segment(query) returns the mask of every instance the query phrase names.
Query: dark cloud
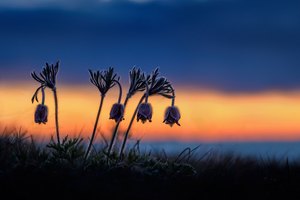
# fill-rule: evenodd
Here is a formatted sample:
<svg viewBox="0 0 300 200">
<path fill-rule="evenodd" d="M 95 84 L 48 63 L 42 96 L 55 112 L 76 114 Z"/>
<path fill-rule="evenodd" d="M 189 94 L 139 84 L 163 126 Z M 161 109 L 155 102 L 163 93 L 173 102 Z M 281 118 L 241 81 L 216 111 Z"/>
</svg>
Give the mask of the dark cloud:
<svg viewBox="0 0 300 200">
<path fill-rule="evenodd" d="M 155 1 L 148 3 L 140 4 L 121 1 L 90 6 L 86 5 L 81 9 L 67 9 L 55 6 L 42 7 L 29 9 L 29 8 L 0 9 L 0 65 L 1 71 L 0 78 L 3 82 L 18 78 L 29 79 L 28 73 L 33 69 L 37 69 L 46 61 L 53 62 L 60 58 L 63 68 L 61 76 L 64 81 L 70 83 L 83 83 L 87 82 L 86 68 L 101 68 L 114 65 L 120 73 L 127 78 L 127 71 L 134 65 L 140 66 L 148 72 L 154 67 L 160 66 L 162 72 L 179 85 L 191 85 L 197 87 L 205 87 L 229 91 L 257 91 L 271 89 L 287 90 L 300 88 L 300 2 L 290 0 L 286 1 L 275 0 L 271 1 L 246 0 L 234 1 L 178 1 L 174 4 L 167 1 Z"/>
</svg>

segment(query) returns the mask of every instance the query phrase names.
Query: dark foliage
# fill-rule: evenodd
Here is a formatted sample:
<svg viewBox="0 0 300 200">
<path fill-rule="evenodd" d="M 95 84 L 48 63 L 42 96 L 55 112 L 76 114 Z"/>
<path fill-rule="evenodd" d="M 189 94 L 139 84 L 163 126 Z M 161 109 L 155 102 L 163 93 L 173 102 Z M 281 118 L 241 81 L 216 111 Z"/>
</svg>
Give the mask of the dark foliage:
<svg viewBox="0 0 300 200">
<path fill-rule="evenodd" d="M 291 162 L 287 160 L 281 161 L 274 159 L 262 159 L 247 157 L 242 157 L 232 154 L 223 155 L 211 152 L 198 157 L 194 149 L 187 148 L 180 154 L 176 156 L 167 156 L 163 154 L 144 153 L 140 152 L 138 143 L 128 151 L 127 155 L 121 161 L 115 153 L 108 157 L 104 149 L 94 149 L 84 164 L 84 146 L 81 138 L 71 138 L 65 137 L 60 146 L 52 140 L 47 146 L 39 145 L 30 137 L 20 131 L 5 131 L 0 138 L 0 189 L 1 197 L 5 196 L 9 199 L 20 198 L 24 199 L 47 198 L 87 199 L 116 198 L 129 199 L 212 199 L 216 198 L 229 199 L 271 199 L 275 198 L 294 199 L 300 199 L 299 185 L 300 181 L 300 165 L 298 161 Z"/>
</svg>

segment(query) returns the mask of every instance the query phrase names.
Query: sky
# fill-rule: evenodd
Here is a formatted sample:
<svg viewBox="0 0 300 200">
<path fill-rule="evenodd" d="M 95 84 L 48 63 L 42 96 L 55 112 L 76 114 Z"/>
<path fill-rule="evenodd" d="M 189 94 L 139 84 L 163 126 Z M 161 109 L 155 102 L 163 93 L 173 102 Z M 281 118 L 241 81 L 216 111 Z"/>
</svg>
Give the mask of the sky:
<svg viewBox="0 0 300 200">
<path fill-rule="evenodd" d="M 38 128 L 29 119 L 35 108 L 29 101 L 36 85 L 29 75 L 32 70 L 39 71 L 45 62 L 53 63 L 60 59 L 61 67 L 58 79 L 63 92 L 59 93 L 63 98 L 68 99 L 89 103 L 93 98 L 95 109 L 97 105 L 97 93 L 89 83 L 87 69 L 101 69 L 113 66 L 121 77 L 121 82 L 126 86 L 128 82 L 128 70 L 137 65 L 148 73 L 158 66 L 163 75 L 171 81 L 176 89 L 178 98 L 177 105 L 181 107 L 183 126 L 172 129 L 163 128 L 157 124 L 153 125 L 157 133 L 155 137 L 145 136 L 151 139 L 182 139 L 185 133 L 185 139 L 196 140 L 245 140 L 300 139 L 300 128 L 297 124 L 300 114 L 298 106 L 300 102 L 300 2 L 291 0 L 274 0 L 270 1 L 250 0 L 74 0 L 0 0 L 0 101 L 1 105 L 0 124 L 19 124 L 34 132 L 46 129 L 46 127 Z M 62 103 L 61 113 L 78 109 L 78 116 L 85 111 L 68 102 Z M 90 107 L 87 125 L 83 125 L 77 129 L 84 129 L 87 133 L 93 122 L 93 111 Z M 161 116 L 168 103 L 164 102 L 158 109 Z M 65 115 L 66 131 L 73 125 Z M 16 114 L 19 108 L 23 114 Z M 158 131 L 163 129 L 167 134 Z M 199 113 L 193 113 L 196 108 Z M 15 104 L 22 105 L 21 109 Z M 143 135 L 147 135 L 145 130 Z"/>
</svg>

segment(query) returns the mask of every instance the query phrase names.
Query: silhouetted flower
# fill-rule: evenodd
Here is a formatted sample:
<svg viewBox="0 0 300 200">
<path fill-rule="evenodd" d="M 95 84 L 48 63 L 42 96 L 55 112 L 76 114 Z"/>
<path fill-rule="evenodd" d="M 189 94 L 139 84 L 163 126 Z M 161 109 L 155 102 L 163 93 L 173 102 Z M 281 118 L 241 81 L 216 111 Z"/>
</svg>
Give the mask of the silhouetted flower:
<svg viewBox="0 0 300 200">
<path fill-rule="evenodd" d="M 56 88 L 56 78 L 59 68 L 59 62 L 58 62 L 54 65 L 49 65 L 47 62 L 46 65 L 42 71 L 39 75 L 34 72 L 31 73 L 32 78 L 34 79 L 41 84 L 41 87 L 38 88 L 32 99 L 32 103 L 34 100 L 34 98 L 38 98 L 36 96 L 38 91 L 43 87 L 47 87 L 53 90 L 57 89 Z"/>
<path fill-rule="evenodd" d="M 140 68 L 136 68 L 134 67 L 129 73 L 129 81 L 130 81 L 129 85 L 129 89 L 127 94 L 127 98 L 129 98 L 133 96 L 136 92 L 140 91 L 144 91 L 146 88 L 145 82 L 146 80 L 146 76 L 142 71 Z"/>
<path fill-rule="evenodd" d="M 159 70 L 157 67 L 152 73 L 152 74 L 147 76 L 146 80 L 149 87 L 148 95 L 151 96 L 156 95 L 160 95 L 170 99 L 174 98 L 173 97 L 173 89 L 171 84 L 168 80 L 168 79 L 162 76 L 159 76 Z"/>
<path fill-rule="evenodd" d="M 58 100 L 56 86 L 56 78 L 59 68 L 59 60 L 55 65 L 53 64 L 49 65 L 47 62 L 45 67 L 43 67 L 42 72 L 38 73 L 34 72 L 31 73 L 32 78 L 41 84 L 36 90 L 32 98 L 32 103 L 33 103 L 35 99 L 38 103 L 38 94 L 40 90 L 41 90 L 43 94 L 42 97 L 43 97 L 42 104 L 38 106 L 35 115 L 35 122 L 38 123 L 46 123 L 47 121 L 48 108 L 44 105 L 45 98 L 44 89 L 48 88 L 52 90 L 54 98 L 55 106 L 55 121 L 56 127 L 57 141 L 59 145 L 60 143 L 59 129 L 58 110 Z M 44 106 L 46 108 L 41 108 Z"/>
<path fill-rule="evenodd" d="M 114 73 L 114 68 L 110 67 L 106 70 L 100 71 L 99 70 L 95 71 L 89 70 L 90 76 L 90 82 L 97 87 L 99 91 L 101 94 L 101 98 L 99 107 L 91 138 L 85 155 L 84 160 L 86 161 L 87 158 L 91 149 L 96 132 L 100 115 L 101 113 L 103 102 L 107 92 L 113 87 L 117 84 L 121 87 L 119 82 L 119 78 L 115 72 Z M 120 100 L 121 96 L 121 94 L 120 93 L 119 98 Z M 115 111 L 113 111 L 113 114 L 115 114 Z M 112 112 L 111 115 L 112 117 Z"/>
<path fill-rule="evenodd" d="M 105 96 L 106 94 L 109 90 L 110 89 L 115 86 L 115 81 L 117 80 L 118 82 L 119 78 L 115 72 L 114 74 L 114 68 L 111 67 L 107 69 L 109 70 L 98 71 L 100 70 L 96 71 L 89 70 L 90 76 L 90 82 L 97 87 L 101 94 L 101 95 Z"/>
<path fill-rule="evenodd" d="M 130 73 L 130 88 L 126 99 L 134 94 L 138 91 L 142 91 L 146 90 L 144 94 L 141 98 L 135 110 L 131 120 L 125 133 L 124 139 L 121 148 L 119 156 L 122 157 L 130 130 L 135 117 L 137 114 L 137 121 L 141 120 L 144 124 L 148 119 L 151 123 L 152 113 L 152 108 L 150 104 L 148 106 L 144 105 L 147 104 L 147 100 L 149 96 L 160 95 L 169 99 L 172 99 L 172 102 L 174 102 L 174 91 L 172 86 L 168 79 L 159 75 L 159 70 L 157 67 L 150 75 L 146 75 L 139 70 L 134 68 Z M 140 103 L 145 100 L 145 104 Z"/>
<path fill-rule="evenodd" d="M 48 109 L 46 105 L 40 104 L 39 104 L 36 109 L 35 114 L 35 123 L 42 124 L 40 123 L 46 124 L 48 115 Z"/>
<path fill-rule="evenodd" d="M 137 121 L 141 120 L 143 122 L 141 123 L 145 123 L 148 119 L 150 123 L 151 122 L 152 116 L 152 108 L 151 104 L 147 103 L 143 103 L 139 105 L 138 113 L 137 114 Z"/>
<path fill-rule="evenodd" d="M 180 113 L 178 108 L 174 106 L 170 106 L 166 109 L 165 113 L 165 117 L 163 122 L 170 125 L 171 127 L 175 123 L 180 126 L 179 122 L 178 122 L 181 117 Z"/>
<path fill-rule="evenodd" d="M 124 105 L 120 103 L 117 103 L 113 104 L 113 105 L 110 112 L 110 118 L 108 119 L 113 119 L 117 122 L 118 122 L 124 119 L 123 116 L 124 118 Z"/>
</svg>

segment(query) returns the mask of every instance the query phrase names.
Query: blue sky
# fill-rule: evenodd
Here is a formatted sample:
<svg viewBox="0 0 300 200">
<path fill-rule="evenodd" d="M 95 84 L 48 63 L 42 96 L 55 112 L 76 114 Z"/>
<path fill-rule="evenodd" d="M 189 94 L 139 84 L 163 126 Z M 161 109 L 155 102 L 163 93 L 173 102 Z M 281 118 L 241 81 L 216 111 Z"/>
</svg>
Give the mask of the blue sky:
<svg viewBox="0 0 300 200">
<path fill-rule="evenodd" d="M 177 85 L 185 85 L 197 88 L 204 88 L 215 89 L 228 92 L 256 92 L 266 90 L 289 90 L 300 89 L 300 1 L 285 0 L 262 1 L 256 0 L 173 0 L 112 0 L 108 1 L 90 0 L 47 0 L 43 1 L 35 0 L 1 0 L 0 5 L 0 66 L 1 70 L 0 82 L 8 82 L 16 80 L 30 80 L 29 72 L 34 69 L 38 69 L 46 62 L 55 62 L 58 58 L 62 65 L 60 80 L 66 83 L 88 83 L 87 68 L 96 69 L 114 66 L 126 82 L 128 70 L 133 66 L 139 66 L 147 72 L 158 65 L 162 72 Z"/>
</svg>

